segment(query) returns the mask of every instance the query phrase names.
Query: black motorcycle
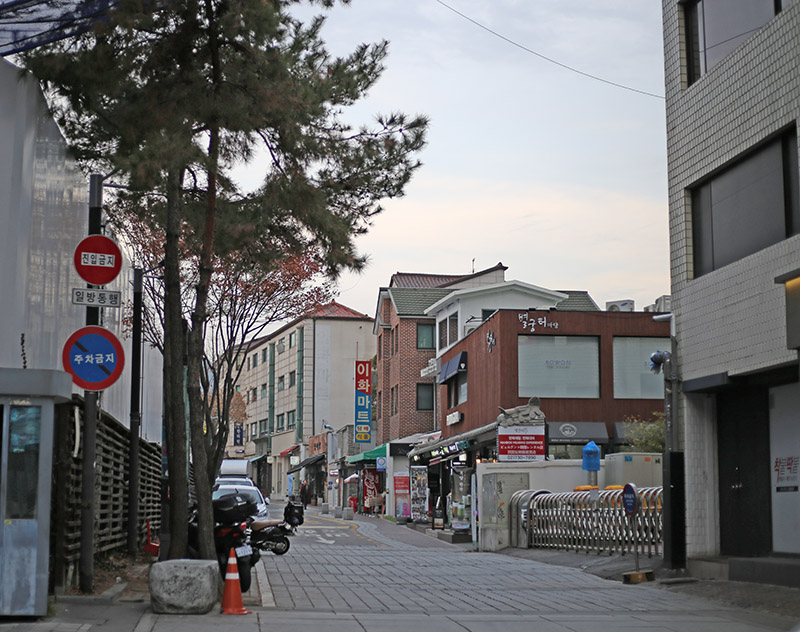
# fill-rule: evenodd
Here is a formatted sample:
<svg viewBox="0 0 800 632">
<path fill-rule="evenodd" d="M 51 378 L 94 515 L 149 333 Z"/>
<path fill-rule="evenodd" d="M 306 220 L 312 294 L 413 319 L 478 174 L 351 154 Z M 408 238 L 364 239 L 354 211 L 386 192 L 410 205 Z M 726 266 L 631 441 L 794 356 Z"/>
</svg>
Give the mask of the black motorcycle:
<svg viewBox="0 0 800 632">
<path fill-rule="evenodd" d="M 285 506 L 283 520 L 253 520 L 250 524 L 250 541 L 253 548 L 279 555 L 285 554 L 290 549 L 290 542 L 288 536 L 292 535 L 298 526 L 302 525 L 304 521 L 304 514 L 303 505 L 290 502 Z"/>
<path fill-rule="evenodd" d="M 241 591 L 247 593 L 251 584 L 251 568 L 260 560 L 260 552 L 252 548 L 250 538 L 251 533 L 250 522 L 257 509 L 255 504 L 242 495 L 231 492 L 212 501 L 215 522 L 214 531 L 215 550 L 223 579 L 227 571 L 228 560 L 231 549 L 235 551 Z M 189 552 L 194 557 L 199 557 L 199 533 L 196 506 L 190 513 L 189 526 Z"/>
</svg>

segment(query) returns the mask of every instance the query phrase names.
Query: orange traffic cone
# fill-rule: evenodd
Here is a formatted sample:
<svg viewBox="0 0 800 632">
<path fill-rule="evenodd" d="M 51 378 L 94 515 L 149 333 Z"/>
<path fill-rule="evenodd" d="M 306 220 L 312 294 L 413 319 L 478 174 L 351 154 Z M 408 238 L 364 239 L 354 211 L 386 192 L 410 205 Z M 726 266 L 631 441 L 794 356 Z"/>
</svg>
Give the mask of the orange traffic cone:
<svg viewBox="0 0 800 632">
<path fill-rule="evenodd" d="M 241 589 L 235 552 L 232 547 L 229 554 L 228 564 L 225 577 L 225 583 L 222 602 L 222 614 L 235 615 L 249 614 L 252 612 L 245 609 L 243 605 Z"/>
</svg>

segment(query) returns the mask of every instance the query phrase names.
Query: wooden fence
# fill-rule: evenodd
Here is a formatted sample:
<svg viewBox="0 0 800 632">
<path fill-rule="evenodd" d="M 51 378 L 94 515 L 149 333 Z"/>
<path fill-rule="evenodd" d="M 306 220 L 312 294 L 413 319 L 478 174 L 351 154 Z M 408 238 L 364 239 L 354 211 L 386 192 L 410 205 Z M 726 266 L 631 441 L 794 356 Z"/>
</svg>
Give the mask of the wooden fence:
<svg viewBox="0 0 800 632">
<path fill-rule="evenodd" d="M 80 558 L 81 501 L 83 442 L 79 437 L 83 437 L 83 401 L 78 397 L 70 404 L 56 406 L 56 419 L 51 520 L 50 583 L 51 591 L 62 592 L 78 585 L 78 570 Z M 94 555 L 127 551 L 127 515 L 130 430 L 101 410 L 97 434 L 96 461 Z M 146 537 L 146 524 L 149 519 L 152 533 L 158 533 L 160 527 L 161 505 L 161 447 L 140 440 L 139 542 L 141 547 Z"/>
</svg>

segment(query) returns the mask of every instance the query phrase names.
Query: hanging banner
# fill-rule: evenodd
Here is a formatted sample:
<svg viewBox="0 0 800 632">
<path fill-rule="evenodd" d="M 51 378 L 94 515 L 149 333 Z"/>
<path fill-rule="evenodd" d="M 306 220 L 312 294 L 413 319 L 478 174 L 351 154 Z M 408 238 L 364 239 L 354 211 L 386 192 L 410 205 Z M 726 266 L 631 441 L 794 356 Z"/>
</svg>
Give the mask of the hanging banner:
<svg viewBox="0 0 800 632">
<path fill-rule="evenodd" d="M 402 517 L 407 518 L 411 516 L 410 495 L 410 479 L 409 472 L 405 471 L 401 472 L 395 472 L 393 477 L 394 481 L 395 517 L 399 518 Z"/>
<path fill-rule="evenodd" d="M 426 466 L 412 466 L 410 474 L 411 516 L 412 520 L 417 521 L 429 521 L 429 511 L 428 470 Z"/>
<path fill-rule="evenodd" d="M 371 361 L 355 361 L 355 443 L 368 443 L 372 440 L 371 430 Z"/>
</svg>

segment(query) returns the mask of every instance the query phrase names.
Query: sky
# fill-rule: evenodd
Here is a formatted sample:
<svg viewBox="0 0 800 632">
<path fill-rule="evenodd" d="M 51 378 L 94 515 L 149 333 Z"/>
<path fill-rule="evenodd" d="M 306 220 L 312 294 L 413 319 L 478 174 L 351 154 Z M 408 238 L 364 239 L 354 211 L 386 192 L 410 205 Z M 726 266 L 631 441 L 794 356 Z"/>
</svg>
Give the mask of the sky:
<svg viewBox="0 0 800 632">
<path fill-rule="evenodd" d="M 668 222 L 661 2 L 657 0 L 356 0 L 330 10 L 323 35 L 332 55 L 349 54 L 360 42 L 390 41 L 385 73 L 365 100 L 354 106 L 347 119 L 354 123 L 371 123 L 377 113 L 423 114 L 430 118 L 427 147 L 418 155 L 423 164 L 408 185 L 403 199 L 386 200 L 369 233 L 356 241 L 359 252 L 368 256 L 368 266 L 361 274 L 345 273 L 340 277 L 338 302 L 374 317 L 379 288 L 387 286 L 395 271 L 466 275 L 502 263 L 507 266 L 506 277 L 553 290 L 587 290 L 602 309 L 609 300 L 634 299 L 637 311 L 669 292 Z M 586 74 L 576 73 L 538 56 L 542 55 Z M 650 95 L 608 84 L 617 83 Z"/>
</svg>

